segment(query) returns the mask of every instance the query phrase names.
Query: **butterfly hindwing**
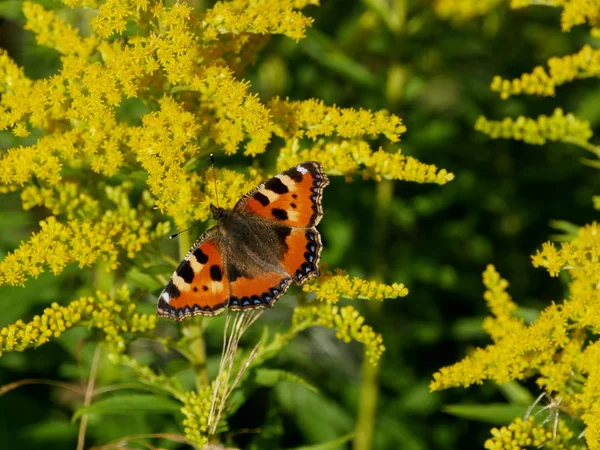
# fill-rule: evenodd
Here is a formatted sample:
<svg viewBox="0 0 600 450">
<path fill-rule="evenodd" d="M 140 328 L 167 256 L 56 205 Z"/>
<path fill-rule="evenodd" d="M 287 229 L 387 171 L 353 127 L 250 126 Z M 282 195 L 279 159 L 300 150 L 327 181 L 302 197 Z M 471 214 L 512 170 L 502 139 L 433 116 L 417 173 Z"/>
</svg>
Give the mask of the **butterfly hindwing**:
<svg viewBox="0 0 600 450">
<path fill-rule="evenodd" d="M 293 167 L 272 178 L 244 196 L 236 205 L 234 210 L 257 215 L 287 226 L 303 228 L 312 227 L 318 224 L 323 215 L 321 202 L 323 189 L 330 183 L 319 162 L 307 161 Z"/>
<path fill-rule="evenodd" d="M 319 275 L 318 267 L 322 246 L 320 234 L 316 228 L 301 229 L 297 228 L 295 229 L 290 229 L 290 233 L 286 240 L 287 247 L 282 264 L 285 269 L 292 277 L 295 282 L 299 284 L 303 284 L 312 277 Z"/>
<path fill-rule="evenodd" d="M 177 268 L 159 297 L 157 312 L 159 317 L 168 317 L 180 321 L 187 317 L 198 315 L 216 315 L 227 306 L 229 297 L 229 282 L 224 259 L 218 241 L 218 227 L 213 227 L 200 237 Z"/>
<path fill-rule="evenodd" d="M 230 266 L 230 281 L 231 296 L 229 302 L 229 308 L 233 310 L 238 310 L 253 309 L 265 307 L 272 307 L 278 298 L 286 292 L 292 280 L 288 275 L 274 272 L 263 272 L 259 273 L 254 276 L 248 275 L 242 275 L 236 272 L 235 266 Z"/>
</svg>

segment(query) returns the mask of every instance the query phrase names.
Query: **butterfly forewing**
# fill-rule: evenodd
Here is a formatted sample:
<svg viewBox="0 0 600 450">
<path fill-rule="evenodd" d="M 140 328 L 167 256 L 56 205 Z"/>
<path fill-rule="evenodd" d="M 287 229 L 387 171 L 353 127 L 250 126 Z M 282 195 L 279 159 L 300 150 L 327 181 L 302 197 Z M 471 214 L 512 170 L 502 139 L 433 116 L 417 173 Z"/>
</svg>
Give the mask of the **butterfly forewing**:
<svg viewBox="0 0 600 450">
<path fill-rule="evenodd" d="M 234 210 L 251 213 L 288 226 L 301 228 L 312 227 L 318 224 L 322 216 L 322 209 L 321 202 L 323 190 L 329 183 L 320 163 L 309 161 L 297 165 L 279 174 L 262 184 L 242 198 L 236 205 Z"/>
</svg>

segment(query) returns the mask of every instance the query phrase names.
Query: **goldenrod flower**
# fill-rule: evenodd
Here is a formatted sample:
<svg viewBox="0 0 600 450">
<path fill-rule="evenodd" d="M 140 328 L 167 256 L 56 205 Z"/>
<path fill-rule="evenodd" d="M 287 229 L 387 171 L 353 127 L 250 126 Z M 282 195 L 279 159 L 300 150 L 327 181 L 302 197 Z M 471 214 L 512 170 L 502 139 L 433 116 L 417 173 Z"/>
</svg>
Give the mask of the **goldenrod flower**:
<svg viewBox="0 0 600 450">
<path fill-rule="evenodd" d="M 324 303 L 317 305 L 312 305 L 300 306 L 295 309 L 292 319 L 292 327 L 302 329 L 313 325 L 317 325 L 332 329 L 336 331 L 336 337 L 347 343 L 353 340 L 365 344 L 365 355 L 372 365 L 376 365 L 384 352 L 385 348 L 381 334 L 377 333 L 369 326 L 364 324 L 364 318 L 351 306 L 339 307 Z"/>
<path fill-rule="evenodd" d="M 491 84 L 491 90 L 499 93 L 504 100 L 512 95 L 526 94 L 548 96 L 555 95 L 555 87 L 575 80 L 593 77 L 600 77 L 600 50 L 585 45 L 577 54 L 560 57 L 553 57 L 547 62 L 549 71 L 540 66 L 535 67 L 530 74 L 524 74 L 519 78 L 508 81 L 496 75 Z"/>
<path fill-rule="evenodd" d="M 63 333 L 72 327 L 82 325 L 99 329 L 104 334 L 107 341 L 115 344 L 117 349 L 122 349 L 125 341 L 122 335 L 127 332 L 144 333 L 155 328 L 157 317 L 153 315 L 135 313 L 136 305 L 130 301 L 128 288 L 124 285 L 111 296 L 98 291 L 95 297 L 83 297 L 70 303 L 66 306 L 61 306 L 56 303 L 45 309 L 43 314 L 34 316 L 30 322 L 26 323 L 20 320 L 0 330 L 0 353 L 8 351 L 22 351 L 30 347 L 35 347 L 45 344 L 52 338 L 57 338 Z"/>
<path fill-rule="evenodd" d="M 391 299 L 408 295 L 408 291 L 402 283 L 395 283 L 388 285 L 372 281 L 363 280 L 357 277 L 351 277 L 339 270 L 334 273 L 328 273 L 320 277 L 318 283 L 310 283 L 303 286 L 304 292 L 312 292 L 316 294 L 317 300 L 326 302 L 332 304 L 336 303 L 342 298 L 359 299 L 376 300 Z"/>
<path fill-rule="evenodd" d="M 554 420 L 549 420 L 546 425 L 537 423 L 533 417 L 530 417 L 525 420 L 518 418 L 513 421 L 510 425 L 499 428 L 493 428 L 491 431 L 492 437 L 485 442 L 484 447 L 489 450 L 514 450 L 530 448 L 569 449 L 574 448 L 570 441 L 574 438 L 574 434 L 563 420 L 559 419 L 555 434 L 553 427 Z"/>
<path fill-rule="evenodd" d="M 540 145 L 545 144 L 547 140 L 564 142 L 585 145 L 593 135 L 589 122 L 578 119 L 571 113 L 566 114 L 558 107 L 551 116 L 541 115 L 536 119 L 528 118 L 521 116 L 514 120 L 509 118 L 499 121 L 491 121 L 483 117 L 478 117 L 475 128 L 493 138 L 513 139 L 531 144 Z"/>
</svg>

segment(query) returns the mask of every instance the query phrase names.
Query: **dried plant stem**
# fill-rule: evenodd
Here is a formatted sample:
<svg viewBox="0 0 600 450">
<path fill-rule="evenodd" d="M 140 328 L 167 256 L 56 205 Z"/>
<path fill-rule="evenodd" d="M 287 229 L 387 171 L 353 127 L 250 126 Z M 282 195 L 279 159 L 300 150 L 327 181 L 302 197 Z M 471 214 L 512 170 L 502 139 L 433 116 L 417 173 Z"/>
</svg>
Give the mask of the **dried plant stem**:
<svg viewBox="0 0 600 450">
<path fill-rule="evenodd" d="M 91 404 L 93 397 L 95 381 L 99 362 L 101 353 L 101 345 L 97 344 L 90 370 L 90 373 L 85 393 L 84 406 L 86 407 Z M 88 415 L 84 414 L 81 419 L 78 436 L 77 450 L 83 450 L 85 445 L 85 438 L 88 420 Z"/>
<path fill-rule="evenodd" d="M 219 370 L 213 386 L 213 393 L 209 418 L 209 434 L 215 434 L 219 422 L 227 399 L 233 390 L 240 381 L 243 375 L 258 353 L 260 342 L 255 346 L 239 369 L 235 379 L 230 386 L 229 382 L 231 378 L 240 339 L 244 333 L 258 318 L 262 314 L 263 310 L 254 310 L 254 311 L 231 314 L 227 314 L 223 334 L 223 347 Z"/>
<path fill-rule="evenodd" d="M 203 319 L 200 316 L 186 321 L 181 329 L 189 344 L 189 349 L 190 361 L 196 374 L 196 388 L 198 392 L 209 383 L 206 365 L 206 349 L 204 339 Z M 179 248 L 180 258 L 183 259 L 187 253 L 191 245 L 189 231 L 185 231 L 178 236 L 179 242 Z"/>
</svg>

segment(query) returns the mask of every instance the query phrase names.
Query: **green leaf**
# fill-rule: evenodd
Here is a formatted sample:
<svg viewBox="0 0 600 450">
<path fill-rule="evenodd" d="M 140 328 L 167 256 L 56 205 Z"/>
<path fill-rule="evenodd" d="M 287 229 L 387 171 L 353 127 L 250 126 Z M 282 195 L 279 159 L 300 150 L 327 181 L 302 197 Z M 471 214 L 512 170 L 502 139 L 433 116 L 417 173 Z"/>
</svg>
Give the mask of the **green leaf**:
<svg viewBox="0 0 600 450">
<path fill-rule="evenodd" d="M 23 0 L 6 0 L 0 3 L 0 17 L 16 21 L 23 18 L 22 10 L 23 4 Z"/>
<path fill-rule="evenodd" d="M 333 450 L 339 448 L 348 442 L 354 437 L 355 433 L 349 433 L 337 439 L 317 444 L 313 445 L 298 447 L 288 450 Z"/>
<path fill-rule="evenodd" d="M 381 80 L 366 67 L 348 56 L 343 51 L 337 44 L 326 35 L 314 29 L 309 29 L 306 34 L 306 37 L 298 43 L 298 46 L 307 54 L 324 66 L 357 83 L 366 87 L 372 88 L 376 88 L 381 85 Z"/>
<path fill-rule="evenodd" d="M 96 414 L 100 415 L 115 414 L 123 414 L 127 415 L 132 414 L 155 413 L 176 413 L 180 411 L 181 407 L 180 403 L 170 398 L 149 394 L 128 394 L 109 397 L 97 401 L 86 407 L 82 407 L 75 412 L 72 420 L 75 421 L 85 414 Z"/>
<path fill-rule="evenodd" d="M 507 399 L 513 404 L 529 406 L 533 403 L 535 399 L 527 389 L 519 384 L 518 382 L 514 380 L 499 386 L 500 390 Z"/>
<path fill-rule="evenodd" d="M 296 374 L 284 370 L 274 369 L 268 369 L 262 368 L 255 371 L 255 382 L 260 385 L 265 386 L 274 386 L 281 382 L 290 382 L 297 383 L 317 393 L 318 389 Z"/>
<path fill-rule="evenodd" d="M 136 268 L 133 268 L 127 272 L 126 277 L 127 281 L 135 285 L 136 287 L 144 289 L 150 292 L 156 291 L 162 287 L 162 283 L 147 273 L 143 272 Z"/>
<path fill-rule="evenodd" d="M 443 411 L 452 415 L 462 418 L 479 421 L 495 425 L 506 425 L 510 423 L 517 417 L 523 417 L 527 412 L 529 406 L 500 403 L 494 403 L 490 404 L 468 404 L 448 405 L 443 408 Z M 533 412 L 538 411 L 540 408 L 534 408 Z"/>
</svg>

